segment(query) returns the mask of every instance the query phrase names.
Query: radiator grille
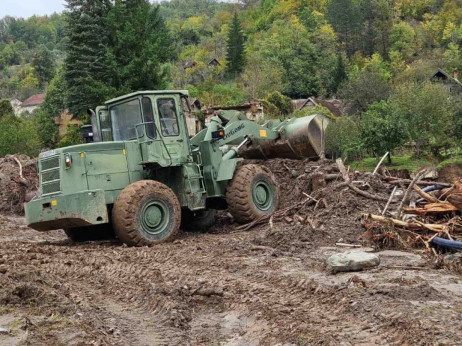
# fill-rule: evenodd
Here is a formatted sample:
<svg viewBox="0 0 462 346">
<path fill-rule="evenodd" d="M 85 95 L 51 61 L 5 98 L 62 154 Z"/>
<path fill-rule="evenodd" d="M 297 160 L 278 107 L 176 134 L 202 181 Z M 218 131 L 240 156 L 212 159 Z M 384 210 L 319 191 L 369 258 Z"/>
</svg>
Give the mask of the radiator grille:
<svg viewBox="0 0 462 346">
<path fill-rule="evenodd" d="M 45 195 L 59 192 L 61 191 L 60 176 L 60 159 L 59 155 L 53 157 L 41 159 L 40 164 L 40 176 L 42 195 Z"/>
<path fill-rule="evenodd" d="M 55 169 L 55 170 L 46 171 L 42 173 L 42 181 L 43 183 L 48 182 L 55 180 L 59 180 L 60 178 L 60 174 L 59 169 Z"/>
<path fill-rule="evenodd" d="M 45 184 L 42 185 L 42 194 L 45 195 L 58 192 L 60 191 L 60 181 L 56 181 L 54 182 L 53 182 Z"/>
<path fill-rule="evenodd" d="M 41 171 L 43 171 L 55 168 L 59 168 L 60 160 L 59 156 L 55 156 L 50 158 L 45 158 L 41 160 Z"/>
</svg>

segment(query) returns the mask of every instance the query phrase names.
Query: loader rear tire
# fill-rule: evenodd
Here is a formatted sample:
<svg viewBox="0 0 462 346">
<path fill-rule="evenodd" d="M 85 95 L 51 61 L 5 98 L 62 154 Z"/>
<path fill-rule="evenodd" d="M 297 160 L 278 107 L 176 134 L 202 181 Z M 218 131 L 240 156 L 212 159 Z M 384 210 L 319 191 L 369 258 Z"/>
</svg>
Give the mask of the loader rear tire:
<svg viewBox="0 0 462 346">
<path fill-rule="evenodd" d="M 90 241 L 104 240 L 115 239 L 115 234 L 113 229 L 110 224 L 102 224 L 104 225 L 99 225 L 82 227 L 72 228 L 64 230 L 69 239 L 76 243 Z"/>
<path fill-rule="evenodd" d="M 206 232 L 209 228 L 215 224 L 216 216 L 216 209 L 209 209 L 197 211 L 192 211 L 188 209 L 184 209 L 182 212 L 181 228 L 190 232 Z"/>
<path fill-rule="evenodd" d="M 178 199 L 172 190 L 167 186 L 157 181 L 143 180 L 134 183 L 126 187 L 116 199 L 112 213 L 114 229 L 119 240 L 130 246 L 148 246 L 172 240 L 177 235 L 181 220 L 181 208 Z"/>
<path fill-rule="evenodd" d="M 277 210 L 279 202 L 279 190 L 274 177 L 270 170 L 263 166 L 254 164 L 248 164 L 238 168 L 228 187 L 226 196 L 229 210 L 236 222 L 243 223 L 247 223 L 261 217 L 271 215 Z"/>
</svg>

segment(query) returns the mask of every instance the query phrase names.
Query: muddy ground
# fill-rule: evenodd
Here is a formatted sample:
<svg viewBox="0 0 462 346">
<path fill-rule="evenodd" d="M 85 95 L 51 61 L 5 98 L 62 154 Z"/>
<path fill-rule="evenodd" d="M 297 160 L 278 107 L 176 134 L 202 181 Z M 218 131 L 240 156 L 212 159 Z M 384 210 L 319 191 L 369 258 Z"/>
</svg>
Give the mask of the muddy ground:
<svg viewBox="0 0 462 346">
<path fill-rule="evenodd" d="M 16 216 L 0 216 L 0 345 L 317 345 L 460 345 L 462 338 L 462 278 L 444 269 L 437 269 L 424 251 L 416 250 L 412 253 L 386 249 L 376 250 L 362 238 L 361 212 L 377 212 L 386 203 L 362 198 L 345 188 L 335 189 L 331 183 L 318 194 L 309 186 L 312 172 L 335 173 L 333 166 L 276 161 L 268 164 L 280 182 L 282 195 L 281 208 L 289 209 L 303 197 L 303 192 L 311 194 L 319 203 L 294 207 L 279 221 L 261 223 L 248 230 L 239 230 L 226 212 L 220 213 L 216 226 L 207 233 L 183 233 L 175 242 L 147 248 L 129 248 L 115 241 L 74 244 L 67 240 L 63 232 L 38 233 L 26 227 L 23 218 Z M 380 266 L 364 272 L 329 274 L 325 267 L 325 258 L 330 254 L 348 250 L 335 245 L 338 241 L 364 245 L 360 250 L 377 252 L 381 258 Z M 361 176 L 368 191 L 387 196 L 390 188 Z"/>
</svg>

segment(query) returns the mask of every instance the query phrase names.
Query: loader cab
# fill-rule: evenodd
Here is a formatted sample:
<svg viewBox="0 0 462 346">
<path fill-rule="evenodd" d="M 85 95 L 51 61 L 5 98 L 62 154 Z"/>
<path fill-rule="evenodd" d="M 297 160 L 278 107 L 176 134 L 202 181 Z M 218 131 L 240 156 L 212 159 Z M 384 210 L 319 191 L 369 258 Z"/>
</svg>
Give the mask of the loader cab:
<svg viewBox="0 0 462 346">
<path fill-rule="evenodd" d="M 101 141 L 136 141 L 141 148 L 143 163 L 156 163 L 162 166 L 176 165 L 189 161 L 190 154 L 189 136 L 185 116 L 186 111 L 183 107 L 188 96 L 187 91 L 142 91 L 123 96 L 106 102 L 104 106 L 98 107 L 96 113 Z"/>
</svg>

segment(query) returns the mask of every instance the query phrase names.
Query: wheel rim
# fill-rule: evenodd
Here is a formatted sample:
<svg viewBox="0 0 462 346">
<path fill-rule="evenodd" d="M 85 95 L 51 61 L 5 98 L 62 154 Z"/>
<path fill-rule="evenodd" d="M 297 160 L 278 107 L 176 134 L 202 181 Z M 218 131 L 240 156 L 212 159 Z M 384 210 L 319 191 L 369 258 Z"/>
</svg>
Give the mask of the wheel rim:
<svg viewBox="0 0 462 346">
<path fill-rule="evenodd" d="M 163 202 L 159 201 L 150 201 L 144 205 L 142 212 L 141 222 L 144 230 L 148 233 L 152 235 L 156 235 L 163 232 L 168 222 L 169 218 L 169 210 L 167 206 Z"/>
<path fill-rule="evenodd" d="M 273 196 L 273 192 L 271 186 L 265 181 L 259 181 L 253 185 L 252 196 L 253 201 L 257 208 L 263 211 L 269 210 L 272 204 Z"/>
</svg>

